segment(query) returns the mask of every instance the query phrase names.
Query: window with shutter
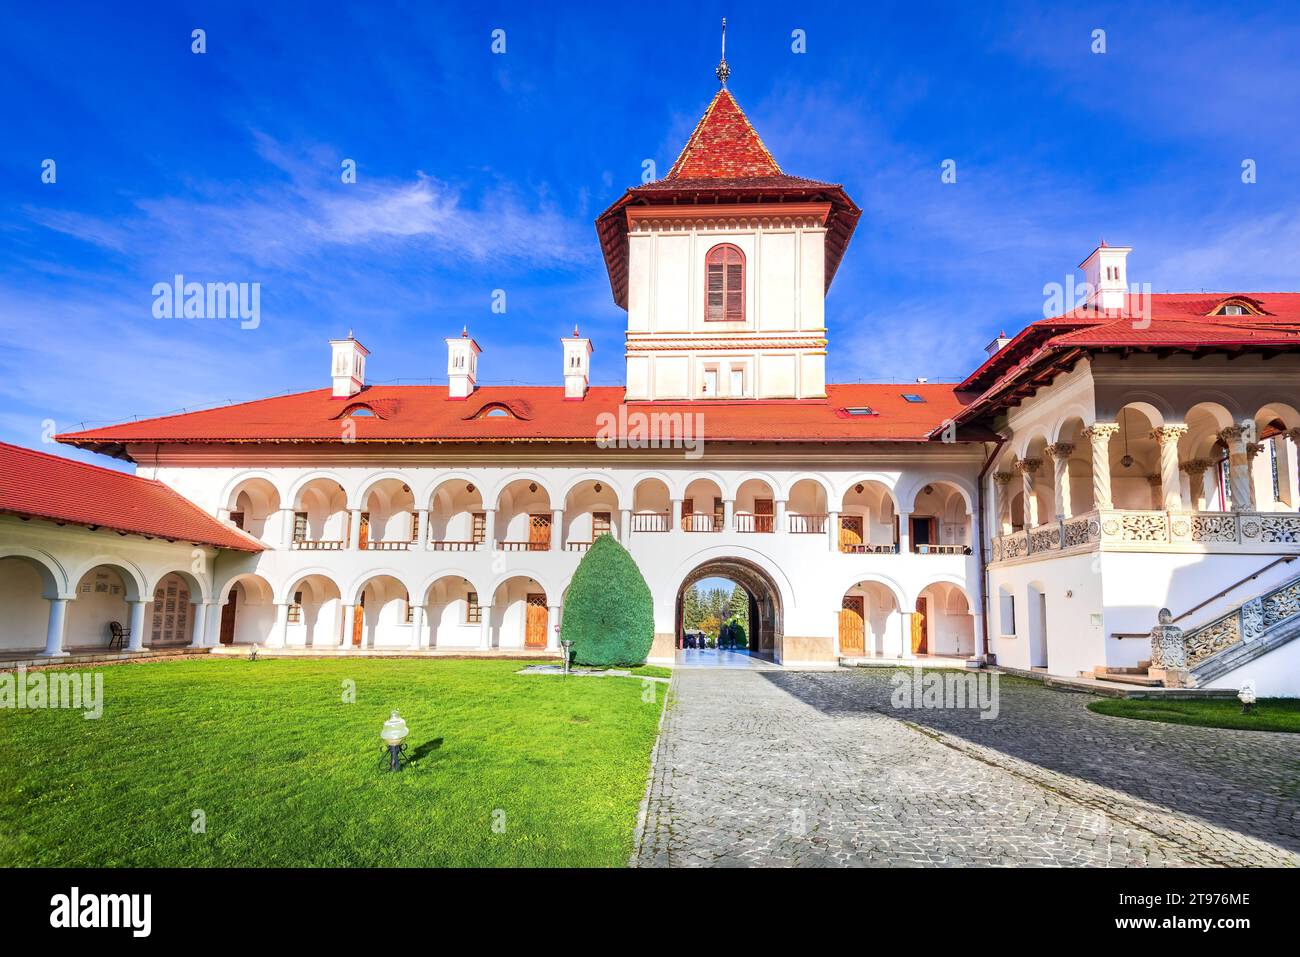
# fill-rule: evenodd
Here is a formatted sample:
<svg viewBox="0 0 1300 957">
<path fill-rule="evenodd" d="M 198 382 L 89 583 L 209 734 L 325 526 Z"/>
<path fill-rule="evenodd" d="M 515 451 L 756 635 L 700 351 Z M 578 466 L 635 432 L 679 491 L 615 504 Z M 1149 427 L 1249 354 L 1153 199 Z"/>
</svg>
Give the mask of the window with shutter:
<svg viewBox="0 0 1300 957">
<path fill-rule="evenodd" d="M 740 249 L 731 244 L 721 244 L 710 249 L 706 255 L 706 320 L 736 322 L 745 320 L 745 259 Z"/>
</svg>

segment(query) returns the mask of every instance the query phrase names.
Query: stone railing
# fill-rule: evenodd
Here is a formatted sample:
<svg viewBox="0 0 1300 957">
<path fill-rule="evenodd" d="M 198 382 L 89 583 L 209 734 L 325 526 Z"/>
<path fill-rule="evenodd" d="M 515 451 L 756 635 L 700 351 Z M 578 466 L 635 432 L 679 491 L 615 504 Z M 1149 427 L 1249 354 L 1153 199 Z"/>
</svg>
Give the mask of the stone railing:
<svg viewBox="0 0 1300 957">
<path fill-rule="evenodd" d="M 1300 551 L 1300 514 L 1285 512 L 1202 512 L 1110 509 L 1094 511 L 1059 522 L 1051 522 L 995 538 L 992 544 L 991 562 L 1020 559 L 1037 554 L 1115 545 L 1124 548 L 1153 546 L 1160 550 L 1200 550 L 1228 545 L 1256 546 L 1293 545 Z"/>
<path fill-rule="evenodd" d="M 1214 655 L 1242 642 L 1251 642 L 1261 637 L 1274 626 L 1300 616 L 1300 578 L 1294 579 L 1271 591 L 1251 599 L 1232 611 L 1198 628 L 1186 631 L 1184 635 L 1187 666 L 1192 668 Z"/>
</svg>

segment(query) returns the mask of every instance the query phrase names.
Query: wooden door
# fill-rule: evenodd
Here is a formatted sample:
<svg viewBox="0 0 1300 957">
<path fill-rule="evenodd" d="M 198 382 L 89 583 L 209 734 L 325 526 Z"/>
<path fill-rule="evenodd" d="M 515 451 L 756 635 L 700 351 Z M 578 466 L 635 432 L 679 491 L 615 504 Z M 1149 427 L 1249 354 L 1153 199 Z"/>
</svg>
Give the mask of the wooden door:
<svg viewBox="0 0 1300 957">
<path fill-rule="evenodd" d="M 713 504 L 713 531 L 719 531 L 723 529 L 725 520 L 725 506 L 722 497 L 715 497 Z"/>
<path fill-rule="evenodd" d="M 593 528 L 592 537 L 593 543 L 597 537 L 602 535 L 611 533 L 612 523 L 612 514 L 609 512 L 593 512 Z"/>
<path fill-rule="evenodd" d="M 928 654 L 928 625 L 927 616 L 928 600 L 923 597 L 917 599 L 915 610 L 912 620 L 912 650 L 914 654 Z"/>
<path fill-rule="evenodd" d="M 859 656 L 865 653 L 864 600 L 862 596 L 845 595 L 843 599 L 839 622 L 840 654 L 847 656 Z"/>
<path fill-rule="evenodd" d="M 693 530 L 693 525 L 692 521 L 695 510 L 695 500 L 687 498 L 683 502 L 682 527 L 686 530 Z"/>
<path fill-rule="evenodd" d="M 840 551 L 845 552 L 853 552 L 863 544 L 863 517 L 858 515 L 842 515 L 840 519 Z"/>
<path fill-rule="evenodd" d="M 765 498 L 761 499 L 756 498 L 754 502 L 755 524 L 755 532 L 774 532 L 774 500 Z"/>
<path fill-rule="evenodd" d="M 366 549 L 369 541 L 370 527 L 370 512 L 362 512 L 360 520 L 358 543 L 358 549 Z"/>
<path fill-rule="evenodd" d="M 364 636 L 365 614 L 365 596 L 364 591 L 359 602 L 354 608 L 353 615 L 353 619 L 352 638 L 351 642 L 354 647 L 361 647 Z"/>
<path fill-rule="evenodd" d="M 234 635 L 238 593 L 237 588 L 232 588 L 229 593 L 227 602 L 222 609 L 220 628 L 220 643 L 226 645 L 232 644 Z"/>
<path fill-rule="evenodd" d="M 545 593 L 531 593 L 526 596 L 526 619 L 525 646 L 531 648 L 544 648 L 547 643 L 548 611 Z"/>
<path fill-rule="evenodd" d="M 920 547 L 935 544 L 935 521 L 933 517 L 912 518 L 911 526 L 912 548 L 913 552 L 919 551 Z"/>
<path fill-rule="evenodd" d="M 529 551 L 544 551 L 550 548 L 552 516 L 548 513 L 535 513 L 530 515 L 529 532 Z"/>
</svg>

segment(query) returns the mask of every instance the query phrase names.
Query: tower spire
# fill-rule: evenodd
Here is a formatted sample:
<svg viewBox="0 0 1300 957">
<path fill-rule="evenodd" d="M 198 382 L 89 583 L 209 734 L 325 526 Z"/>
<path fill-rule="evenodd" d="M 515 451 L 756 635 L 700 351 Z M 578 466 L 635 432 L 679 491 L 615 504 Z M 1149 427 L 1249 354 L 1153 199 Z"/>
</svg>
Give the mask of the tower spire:
<svg viewBox="0 0 1300 957">
<path fill-rule="evenodd" d="M 731 71 L 730 70 L 725 57 L 725 44 L 726 18 L 722 18 L 722 51 L 720 61 L 715 71 L 715 73 L 723 89 L 726 89 L 726 83 Z"/>
</svg>

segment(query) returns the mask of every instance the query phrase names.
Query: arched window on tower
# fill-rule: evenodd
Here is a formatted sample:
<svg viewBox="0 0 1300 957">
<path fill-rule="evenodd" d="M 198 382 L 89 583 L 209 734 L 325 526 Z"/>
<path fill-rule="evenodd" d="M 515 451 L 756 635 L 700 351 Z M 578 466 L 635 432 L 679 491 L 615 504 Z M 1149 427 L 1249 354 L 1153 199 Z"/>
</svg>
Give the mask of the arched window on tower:
<svg viewBox="0 0 1300 957">
<path fill-rule="evenodd" d="M 706 255 L 706 319 L 710 321 L 745 321 L 745 258 L 740 249 L 730 244 L 720 244 L 710 249 Z"/>
</svg>

